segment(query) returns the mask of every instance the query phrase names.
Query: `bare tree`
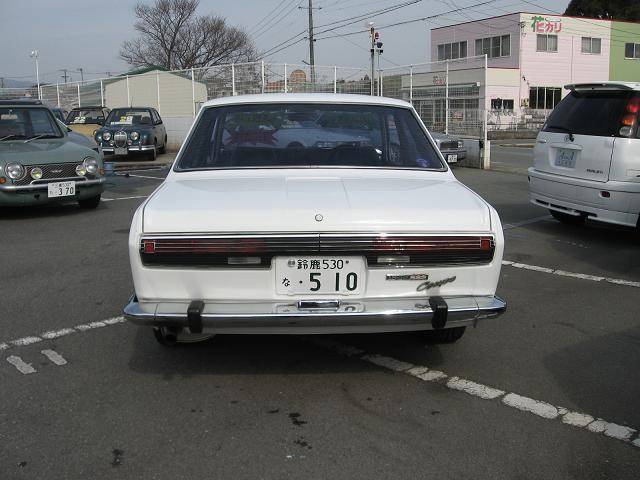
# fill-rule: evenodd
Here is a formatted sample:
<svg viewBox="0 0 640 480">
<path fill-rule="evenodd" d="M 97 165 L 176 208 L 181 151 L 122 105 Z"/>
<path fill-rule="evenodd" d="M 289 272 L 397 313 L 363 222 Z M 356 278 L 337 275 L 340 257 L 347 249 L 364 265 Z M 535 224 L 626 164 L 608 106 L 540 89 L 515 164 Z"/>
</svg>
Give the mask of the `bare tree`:
<svg viewBox="0 0 640 480">
<path fill-rule="evenodd" d="M 247 34 L 241 29 L 227 25 L 224 18 L 211 15 L 198 15 L 196 11 L 200 0 L 156 0 L 152 5 L 138 3 L 133 10 L 137 20 L 134 26 L 140 37 L 123 42 L 120 52 L 120 57 L 129 64 L 136 67 L 159 66 L 172 70 L 204 67 L 226 63 L 248 62 L 254 60 L 256 56 L 255 48 Z"/>
</svg>

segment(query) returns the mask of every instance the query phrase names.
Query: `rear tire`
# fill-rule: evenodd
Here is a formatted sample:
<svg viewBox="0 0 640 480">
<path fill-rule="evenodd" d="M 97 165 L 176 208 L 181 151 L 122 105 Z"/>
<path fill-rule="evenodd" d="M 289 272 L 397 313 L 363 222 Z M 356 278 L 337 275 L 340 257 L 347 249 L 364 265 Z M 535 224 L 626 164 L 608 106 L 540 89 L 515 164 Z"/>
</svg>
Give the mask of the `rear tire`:
<svg viewBox="0 0 640 480">
<path fill-rule="evenodd" d="M 557 211 L 558 210 L 549 209 L 549 211 L 554 218 L 562 223 L 570 225 L 579 225 L 584 223 L 587 218 L 583 215 L 576 216 L 561 212 Z"/>
<path fill-rule="evenodd" d="M 443 344 L 450 343 L 454 343 L 460 339 L 465 333 L 466 327 L 455 327 L 453 328 L 448 328 L 436 330 L 431 330 L 423 332 L 424 337 L 427 342 L 432 343 L 438 343 Z"/>
<path fill-rule="evenodd" d="M 93 209 L 97 208 L 99 204 L 101 199 L 101 195 L 96 196 L 85 199 L 78 200 L 78 203 L 81 208 L 86 209 Z"/>
<path fill-rule="evenodd" d="M 161 154 L 165 154 L 166 152 L 167 137 L 165 135 L 165 138 L 162 146 L 159 150 L 158 153 Z"/>
</svg>

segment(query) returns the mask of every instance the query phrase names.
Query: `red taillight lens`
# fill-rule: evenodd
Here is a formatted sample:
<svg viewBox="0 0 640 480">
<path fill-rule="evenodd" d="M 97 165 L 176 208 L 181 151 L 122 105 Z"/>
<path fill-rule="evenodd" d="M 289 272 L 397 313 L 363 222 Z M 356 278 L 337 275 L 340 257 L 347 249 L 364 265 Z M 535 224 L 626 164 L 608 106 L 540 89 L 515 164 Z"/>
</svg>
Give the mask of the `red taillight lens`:
<svg viewBox="0 0 640 480">
<path fill-rule="evenodd" d="M 627 112 L 634 114 L 637 114 L 640 110 L 640 97 L 635 97 L 630 100 L 629 101 L 627 105 Z"/>
<path fill-rule="evenodd" d="M 144 240 L 143 243 L 143 249 L 144 253 L 151 254 L 155 253 L 155 242 L 150 240 Z"/>
</svg>

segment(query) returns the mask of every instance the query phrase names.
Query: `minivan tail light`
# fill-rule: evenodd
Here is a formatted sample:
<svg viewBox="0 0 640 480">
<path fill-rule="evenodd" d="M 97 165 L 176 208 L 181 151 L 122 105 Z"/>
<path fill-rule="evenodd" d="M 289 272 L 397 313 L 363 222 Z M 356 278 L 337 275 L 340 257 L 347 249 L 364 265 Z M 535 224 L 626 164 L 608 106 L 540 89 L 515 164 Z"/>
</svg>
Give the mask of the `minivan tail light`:
<svg viewBox="0 0 640 480">
<path fill-rule="evenodd" d="M 621 120 L 622 125 L 620 129 L 619 134 L 624 137 L 633 137 L 637 130 L 638 119 L 638 115 L 640 112 L 640 97 L 635 96 L 627 101 L 626 111 Z"/>
</svg>

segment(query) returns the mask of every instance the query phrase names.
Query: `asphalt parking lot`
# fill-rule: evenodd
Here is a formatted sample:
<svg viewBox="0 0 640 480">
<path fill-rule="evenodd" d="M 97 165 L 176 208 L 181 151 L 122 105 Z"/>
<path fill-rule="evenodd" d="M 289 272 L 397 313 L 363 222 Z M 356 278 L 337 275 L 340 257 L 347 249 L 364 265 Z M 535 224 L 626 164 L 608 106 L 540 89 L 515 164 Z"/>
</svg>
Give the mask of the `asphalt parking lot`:
<svg viewBox="0 0 640 480">
<path fill-rule="evenodd" d="M 150 332 L 124 322 L 119 315 L 132 290 L 126 243 L 132 213 L 163 179 L 163 170 L 140 170 L 112 177 L 102 205 L 93 212 L 71 206 L 0 212 L 3 252 L 0 318 L 0 479 L 350 478 L 395 478 L 616 479 L 637 478 L 640 471 L 640 369 L 640 326 L 637 307 L 640 296 L 640 236 L 635 232 L 589 224 L 579 227 L 560 224 L 527 200 L 527 178 L 507 148 L 493 150 L 495 162 L 506 162 L 508 168 L 491 171 L 456 168 L 456 176 L 491 202 L 501 214 L 506 236 L 505 262 L 498 294 L 510 303 L 505 316 L 479 324 L 454 345 L 426 345 L 417 334 L 354 335 L 325 337 L 271 336 L 218 336 L 205 343 L 168 349 L 157 344 Z"/>
</svg>

